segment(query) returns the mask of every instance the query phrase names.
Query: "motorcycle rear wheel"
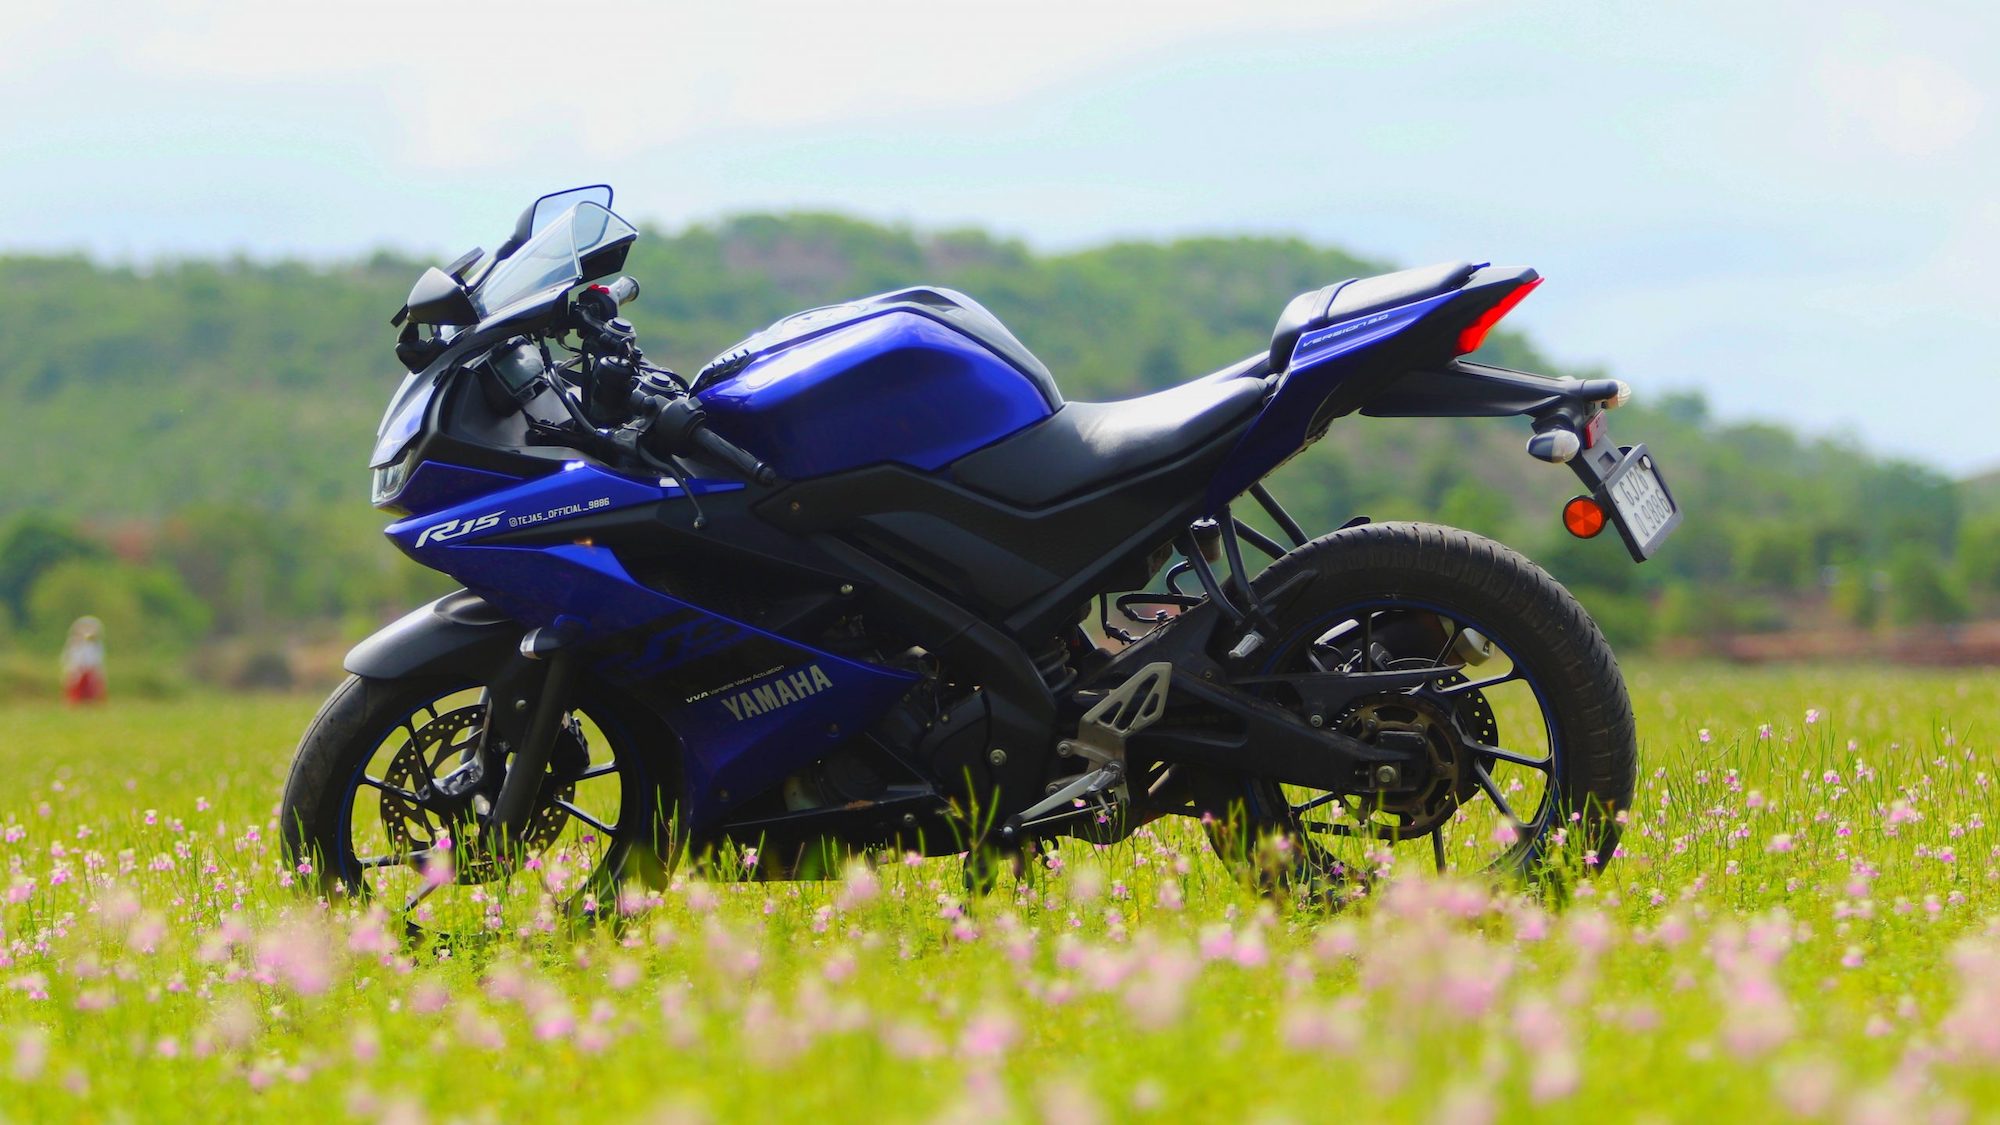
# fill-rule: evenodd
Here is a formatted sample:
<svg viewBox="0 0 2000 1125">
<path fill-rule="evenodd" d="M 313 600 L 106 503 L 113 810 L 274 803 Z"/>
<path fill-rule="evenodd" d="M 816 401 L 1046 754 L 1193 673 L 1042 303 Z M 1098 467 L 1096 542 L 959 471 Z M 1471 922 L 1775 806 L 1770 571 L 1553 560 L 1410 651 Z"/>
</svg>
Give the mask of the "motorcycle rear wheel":
<svg viewBox="0 0 2000 1125">
<path fill-rule="evenodd" d="M 1434 782 L 1423 792 L 1369 800 L 1315 792 L 1246 774 L 1219 788 L 1241 798 L 1210 814 L 1210 838 L 1218 853 L 1265 889 L 1340 895 L 1366 883 L 1383 865 L 1381 848 L 1417 841 L 1422 860 L 1443 870 L 1533 873 L 1563 855 L 1588 872 L 1610 863 L 1637 779 L 1636 733 L 1629 697 L 1614 655 L 1593 620 L 1570 593 L 1528 559 L 1499 543 L 1458 529 L 1418 523 L 1380 523 L 1342 529 L 1290 552 L 1256 577 L 1253 586 L 1263 598 L 1303 575 L 1311 581 L 1280 611 L 1277 636 L 1236 673 L 1249 675 L 1447 666 L 1453 673 L 1412 696 L 1386 692 L 1319 721 L 1368 740 L 1387 728 L 1423 735 L 1435 749 Z M 1491 644 L 1482 663 L 1467 662 L 1482 638 Z"/>
</svg>

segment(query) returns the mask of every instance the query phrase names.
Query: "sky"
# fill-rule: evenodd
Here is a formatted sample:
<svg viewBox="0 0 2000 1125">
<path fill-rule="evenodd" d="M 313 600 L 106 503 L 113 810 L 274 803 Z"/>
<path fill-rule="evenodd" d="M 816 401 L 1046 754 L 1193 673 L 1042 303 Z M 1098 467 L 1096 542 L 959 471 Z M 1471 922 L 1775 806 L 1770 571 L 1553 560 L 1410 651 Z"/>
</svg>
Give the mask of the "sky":
<svg viewBox="0 0 2000 1125">
<path fill-rule="evenodd" d="M 748 209 L 832 209 L 925 227 L 978 225 L 1049 250 L 1192 233 L 1295 233 L 1404 265 L 1463 258 L 1536 266 L 1549 280 L 1509 319 L 1564 364 L 1598 364 L 1647 393 L 1699 388 L 1724 418 L 1773 420 L 1963 474 L 2000 467 L 2000 370 L 1987 341 L 1999 320 L 1986 281 L 2000 241 L 2000 6 L 1987 2 L 1872 3 L 1378 0 L 1249 3 L 821 2 L 364 3 L 201 0 L 9 7 L 0 35 L 0 252 L 80 250 L 120 262 L 209 253 L 338 258 L 389 245 L 440 255 L 497 242 L 534 195 L 576 183 L 610 181 L 626 216 L 674 227 Z"/>
</svg>

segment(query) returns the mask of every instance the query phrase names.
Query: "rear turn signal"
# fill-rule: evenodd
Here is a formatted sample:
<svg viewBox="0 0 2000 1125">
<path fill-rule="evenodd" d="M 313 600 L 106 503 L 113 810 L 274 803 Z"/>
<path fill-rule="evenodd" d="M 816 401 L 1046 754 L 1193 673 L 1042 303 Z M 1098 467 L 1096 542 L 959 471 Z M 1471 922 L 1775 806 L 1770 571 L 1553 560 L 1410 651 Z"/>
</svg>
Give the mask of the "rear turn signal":
<svg viewBox="0 0 2000 1125">
<path fill-rule="evenodd" d="M 1463 329 L 1458 338 L 1458 354 L 1469 354 L 1482 346 L 1489 331 L 1544 280 L 1540 277 L 1519 286 Z"/>
<path fill-rule="evenodd" d="M 1586 496 L 1577 496 L 1567 502 L 1562 511 L 1563 522 L 1566 529 L 1574 536 L 1581 539 L 1590 539 L 1602 532 L 1606 523 L 1606 515 L 1601 505 L 1593 498 Z"/>
</svg>

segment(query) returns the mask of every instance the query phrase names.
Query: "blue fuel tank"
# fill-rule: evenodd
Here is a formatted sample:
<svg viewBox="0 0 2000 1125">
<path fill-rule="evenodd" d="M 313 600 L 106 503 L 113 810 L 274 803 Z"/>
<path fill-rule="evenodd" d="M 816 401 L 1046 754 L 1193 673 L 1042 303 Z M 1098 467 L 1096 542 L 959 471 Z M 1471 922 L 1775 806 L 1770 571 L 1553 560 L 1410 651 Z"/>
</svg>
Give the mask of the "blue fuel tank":
<svg viewBox="0 0 2000 1125">
<path fill-rule="evenodd" d="M 784 478 L 802 480 L 887 461 L 930 472 L 1049 417 L 1063 403 L 1050 372 L 992 314 L 970 298 L 947 289 L 913 288 L 795 314 L 742 341 L 704 367 L 693 388 L 715 431 L 766 461 Z"/>
</svg>

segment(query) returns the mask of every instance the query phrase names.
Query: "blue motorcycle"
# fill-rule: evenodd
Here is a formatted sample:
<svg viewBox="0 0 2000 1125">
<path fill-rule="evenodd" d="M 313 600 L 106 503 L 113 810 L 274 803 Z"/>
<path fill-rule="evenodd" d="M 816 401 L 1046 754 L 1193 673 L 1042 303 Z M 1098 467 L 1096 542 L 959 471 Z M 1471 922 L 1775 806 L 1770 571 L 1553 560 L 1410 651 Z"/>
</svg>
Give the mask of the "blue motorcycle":
<svg viewBox="0 0 2000 1125">
<path fill-rule="evenodd" d="M 973 882 L 1063 836 L 1110 843 L 1164 816 L 1190 817 L 1243 876 L 1271 889 L 1327 888 L 1407 841 L 1442 868 L 1527 870 L 1559 853 L 1608 862 L 1635 783 L 1632 707 L 1614 656 L 1584 608 L 1542 570 L 1503 545 L 1450 527 L 1360 519 L 1312 539 L 1261 481 L 1345 417 L 1527 417 L 1529 455 L 1571 467 L 1584 486 L 1562 515 L 1580 537 L 1614 528 L 1636 562 L 1653 554 L 1681 518 L 1653 456 L 1609 440 L 1605 413 L 1628 397 L 1623 383 L 1526 374 L 1461 359 L 1539 282 L 1535 271 L 1461 262 L 1337 282 L 1291 300 L 1265 347 L 1222 370 L 1127 402 L 1068 402 L 1050 371 L 983 306 L 949 289 L 913 287 L 796 314 L 749 337 L 688 378 L 648 362 L 621 308 L 639 288 L 617 274 L 637 236 L 601 185 L 542 197 L 498 248 L 424 273 L 395 319 L 406 377 L 386 412 L 372 460 L 374 505 L 399 517 L 386 533 L 406 555 L 463 586 L 364 640 L 302 739 L 282 801 L 284 839 L 326 892 L 389 896 L 426 922 L 457 909 L 497 928 L 508 887 L 533 870 L 553 893 L 597 910 L 627 877 L 658 874 L 685 854 L 729 857 L 724 872 L 811 878 L 867 853 L 967 854 Z"/>
</svg>

